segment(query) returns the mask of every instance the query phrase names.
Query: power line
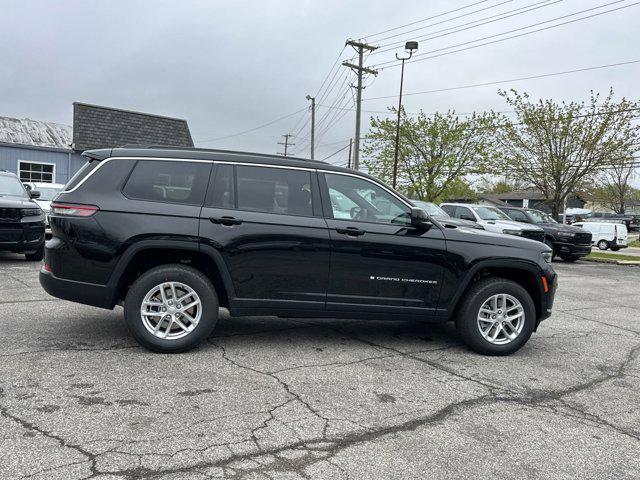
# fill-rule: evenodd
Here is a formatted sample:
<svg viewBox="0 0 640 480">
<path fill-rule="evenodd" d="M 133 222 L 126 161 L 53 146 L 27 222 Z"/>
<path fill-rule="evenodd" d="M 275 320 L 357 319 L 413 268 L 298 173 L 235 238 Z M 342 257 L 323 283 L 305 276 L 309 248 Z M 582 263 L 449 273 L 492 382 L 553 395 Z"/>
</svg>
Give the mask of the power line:
<svg viewBox="0 0 640 480">
<path fill-rule="evenodd" d="M 391 28 L 383 31 L 368 35 L 364 35 L 358 38 L 368 38 L 373 37 L 393 31 L 401 29 L 405 27 L 414 25 L 426 21 L 437 18 L 469 8 L 479 4 L 485 3 L 490 0 L 481 0 L 483 1 L 478 1 L 443 13 L 412 22 L 396 27 Z"/>
<path fill-rule="evenodd" d="M 415 41 L 432 40 L 482 26 L 519 15 L 550 6 L 561 2 L 564 0 L 556 0 L 550 3 L 549 0 L 532 4 L 505 12 L 451 27 L 446 28 L 438 31 L 432 32 L 425 36 L 414 38 Z M 382 47 L 388 47 L 374 53 L 376 54 L 391 51 L 404 44 L 404 42 L 391 43 Z"/>
<path fill-rule="evenodd" d="M 508 3 L 512 3 L 513 0 L 506 0 L 499 3 L 476 10 L 444 20 L 439 21 L 413 29 L 402 32 L 384 37 L 376 40 L 376 42 L 383 42 L 387 40 L 401 36 L 405 36 L 410 33 L 411 33 L 431 27 L 469 16 L 478 13 L 501 6 Z M 551 0 L 544 0 L 547 2 Z"/>
<path fill-rule="evenodd" d="M 239 136 L 261 129 L 274 124 L 283 120 L 291 117 L 307 109 L 307 107 L 303 108 L 294 112 L 278 118 L 269 122 L 247 130 L 233 134 L 199 141 L 199 143 L 206 143 Z"/>
<path fill-rule="evenodd" d="M 452 87 L 448 87 L 424 91 L 408 93 L 403 94 L 403 96 L 419 95 L 426 94 L 471 88 L 494 85 L 519 81 L 549 77 L 575 73 L 632 64 L 640 63 L 640 59 L 634 60 L 604 65 L 576 69 L 558 72 L 549 73 L 509 79 L 486 82 Z M 397 95 L 391 95 L 387 96 L 373 97 L 364 99 L 364 101 L 368 101 L 391 98 L 397 98 Z"/>
<path fill-rule="evenodd" d="M 351 146 L 351 144 L 349 144 L 343 147 L 326 157 L 321 160 L 324 161 L 325 161 L 339 153 L 345 150 Z"/>
<path fill-rule="evenodd" d="M 640 2 L 635 2 L 631 4 L 596 13 L 575 19 L 523 33 L 504 38 L 462 48 L 448 52 L 431 55 L 430 54 L 466 45 L 530 28 L 566 18 L 590 11 L 616 4 L 627 0 L 619 0 L 612 2 L 569 14 L 544 21 L 492 35 L 441 48 L 415 55 L 415 57 L 421 57 L 406 63 L 413 63 L 423 61 L 430 59 L 481 47 L 505 41 L 569 24 L 631 7 L 640 4 Z M 396 60 L 389 60 L 375 66 L 380 69 L 394 68 L 400 65 Z M 382 68 L 381 65 L 389 65 Z"/>
</svg>

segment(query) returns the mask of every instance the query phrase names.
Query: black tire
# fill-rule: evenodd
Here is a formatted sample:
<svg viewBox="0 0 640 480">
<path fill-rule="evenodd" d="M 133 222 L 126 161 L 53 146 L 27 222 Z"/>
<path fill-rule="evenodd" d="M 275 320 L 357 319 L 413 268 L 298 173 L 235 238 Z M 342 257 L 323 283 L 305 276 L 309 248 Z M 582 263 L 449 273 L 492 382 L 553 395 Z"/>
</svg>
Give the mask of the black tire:
<svg viewBox="0 0 640 480">
<path fill-rule="evenodd" d="M 29 253 L 25 253 L 25 259 L 28 261 L 42 261 L 44 258 L 44 242 L 35 252 Z"/>
<path fill-rule="evenodd" d="M 597 247 L 601 250 L 607 250 L 609 247 L 609 242 L 605 240 L 600 240 L 599 242 L 598 240 Z"/>
<path fill-rule="evenodd" d="M 217 322 L 219 305 L 217 293 L 208 278 L 198 270 L 184 265 L 176 264 L 168 264 L 151 269 L 140 276 L 134 283 L 129 290 L 124 303 L 124 314 L 126 323 L 133 337 L 144 347 L 154 352 L 167 353 L 178 353 L 191 350 L 207 339 L 214 329 Z M 179 282 L 188 286 L 195 291 L 200 298 L 202 310 L 201 318 L 193 330 L 181 338 L 171 339 L 165 339 L 157 337 L 144 326 L 140 312 L 142 302 L 147 293 L 162 282 Z"/>
<path fill-rule="evenodd" d="M 576 261 L 581 257 L 569 255 L 564 255 L 566 256 L 561 256 L 562 260 L 565 262 L 571 263 Z"/>
<path fill-rule="evenodd" d="M 614 246 L 610 247 L 611 250 L 615 252 L 619 251 L 622 248 L 618 247 L 612 247 Z"/>
<path fill-rule="evenodd" d="M 457 317 L 455 321 L 456 328 L 466 345 L 478 353 L 485 355 L 509 355 L 520 349 L 529 339 L 533 331 L 536 320 L 536 310 L 530 294 L 521 286 L 513 281 L 502 278 L 487 278 L 471 286 L 465 294 L 459 306 Z M 518 336 L 509 343 L 501 345 L 494 344 L 485 339 L 480 332 L 477 319 L 480 309 L 487 299 L 496 294 L 507 294 L 516 298 L 522 305 L 524 312 L 524 325 Z"/>
<path fill-rule="evenodd" d="M 552 252 L 552 261 L 556 256 L 556 255 L 553 243 L 550 239 L 545 239 L 544 242 L 550 248 Z"/>
</svg>

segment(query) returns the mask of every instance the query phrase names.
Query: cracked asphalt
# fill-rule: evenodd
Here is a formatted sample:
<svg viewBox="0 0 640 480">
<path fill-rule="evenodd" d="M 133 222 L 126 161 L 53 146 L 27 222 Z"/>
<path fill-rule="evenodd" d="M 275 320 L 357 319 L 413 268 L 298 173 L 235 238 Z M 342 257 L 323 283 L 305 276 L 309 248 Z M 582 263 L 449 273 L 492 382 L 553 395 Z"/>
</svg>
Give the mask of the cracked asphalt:
<svg viewBox="0 0 640 480">
<path fill-rule="evenodd" d="M 156 355 L 139 348 L 128 334 L 119 308 L 112 312 L 52 299 L 38 286 L 37 265 L 14 255 L 0 254 L 1 349 L 0 354 L 0 479 L 186 479 L 214 478 L 255 479 L 563 478 L 640 479 L 640 323 L 638 316 L 640 268 L 591 263 L 555 264 L 561 280 L 553 315 L 517 354 L 504 358 L 481 357 L 462 346 L 451 324 L 436 326 L 399 322 L 257 318 L 230 319 L 224 312 L 214 335 L 198 350 L 182 355 Z"/>
</svg>

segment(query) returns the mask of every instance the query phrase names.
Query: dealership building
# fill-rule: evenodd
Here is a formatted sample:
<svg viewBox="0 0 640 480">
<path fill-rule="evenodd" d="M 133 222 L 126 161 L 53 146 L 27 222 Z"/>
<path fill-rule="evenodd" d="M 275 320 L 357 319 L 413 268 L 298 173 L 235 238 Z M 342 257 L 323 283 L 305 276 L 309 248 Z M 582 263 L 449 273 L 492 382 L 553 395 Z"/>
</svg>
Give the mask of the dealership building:
<svg viewBox="0 0 640 480">
<path fill-rule="evenodd" d="M 183 147 L 194 147 L 187 120 L 76 102 L 73 106 L 73 127 L 65 125 L 28 119 L 19 119 L 0 116 L 0 169 L 16 173 L 22 181 L 57 183 L 64 184 L 87 160 L 80 154 L 86 150 L 100 148 L 109 148 L 132 144 L 143 145 L 167 145 Z"/>
</svg>

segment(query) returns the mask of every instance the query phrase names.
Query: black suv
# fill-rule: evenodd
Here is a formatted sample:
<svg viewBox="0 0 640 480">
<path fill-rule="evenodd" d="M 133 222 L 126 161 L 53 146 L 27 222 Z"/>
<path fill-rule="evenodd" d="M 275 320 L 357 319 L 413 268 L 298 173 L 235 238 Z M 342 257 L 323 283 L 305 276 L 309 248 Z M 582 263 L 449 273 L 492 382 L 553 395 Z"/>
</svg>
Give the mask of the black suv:
<svg viewBox="0 0 640 480">
<path fill-rule="evenodd" d="M 38 191 L 27 192 L 17 176 L 10 172 L 0 170 L 0 251 L 8 251 L 16 253 L 24 253 L 27 260 L 32 261 L 42 261 L 44 254 L 45 230 L 45 219 L 44 214 L 40 208 L 32 199 L 40 196 Z"/>
<path fill-rule="evenodd" d="M 400 194 L 368 175 L 317 161 L 256 154 L 209 150 L 132 147 L 84 152 L 90 161 L 73 177 L 51 207 L 50 221 L 53 237 L 48 242 L 39 280 L 47 292 L 57 297 L 109 309 L 123 303 L 125 319 L 134 337 L 148 349 L 164 352 L 187 351 L 208 337 L 216 325 L 219 305 L 228 308 L 232 316 L 269 315 L 284 317 L 373 318 L 443 322 L 453 319 L 465 343 L 484 354 L 508 354 L 523 346 L 542 320 L 550 316 L 557 282 L 549 248 L 540 242 L 464 228 L 446 228 Z"/>
<path fill-rule="evenodd" d="M 541 211 L 527 208 L 505 207 L 498 207 L 514 221 L 534 224 L 542 228 L 545 234 L 545 242 L 553 251 L 554 258 L 557 255 L 567 262 L 572 262 L 591 253 L 591 241 L 592 237 L 591 233 L 581 228 L 556 222 L 551 216 Z"/>
</svg>

